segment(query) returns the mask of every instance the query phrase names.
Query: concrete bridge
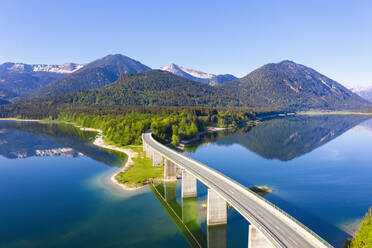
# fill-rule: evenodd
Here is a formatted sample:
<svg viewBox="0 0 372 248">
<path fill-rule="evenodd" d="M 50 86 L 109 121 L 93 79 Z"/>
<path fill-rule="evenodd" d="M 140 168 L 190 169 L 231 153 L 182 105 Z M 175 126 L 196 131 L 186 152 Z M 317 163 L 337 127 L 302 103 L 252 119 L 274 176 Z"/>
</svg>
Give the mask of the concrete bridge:
<svg viewBox="0 0 372 248">
<path fill-rule="evenodd" d="M 152 137 L 151 132 L 142 133 L 143 147 L 147 156 L 153 159 L 153 165 L 158 166 L 164 163 L 164 180 L 177 180 L 177 171 L 181 171 L 182 175 L 182 198 L 197 197 L 197 179 L 208 187 L 207 206 L 207 225 L 221 225 L 227 223 L 227 202 L 236 209 L 250 224 L 249 229 L 248 248 L 270 248 L 274 247 L 285 248 L 319 248 L 332 247 L 331 245 L 292 217 L 291 216 L 242 185 L 207 166 L 175 151 L 158 142 Z"/>
</svg>

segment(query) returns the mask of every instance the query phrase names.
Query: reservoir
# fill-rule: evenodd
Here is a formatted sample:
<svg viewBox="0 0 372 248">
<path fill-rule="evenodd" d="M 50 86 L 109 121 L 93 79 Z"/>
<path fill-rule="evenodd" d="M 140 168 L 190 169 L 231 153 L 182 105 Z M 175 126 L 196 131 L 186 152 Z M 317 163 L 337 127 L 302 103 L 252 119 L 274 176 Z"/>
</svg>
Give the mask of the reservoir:
<svg viewBox="0 0 372 248">
<path fill-rule="evenodd" d="M 156 186 L 134 191 L 124 191 L 108 183 L 106 178 L 120 168 L 126 159 L 91 144 L 96 134 L 92 132 L 83 132 L 67 124 L 42 124 L 30 122 L 0 121 L 0 191 L 1 195 L 0 214 L 0 247 L 208 247 L 247 247 L 248 222 L 232 208 L 228 210 L 228 225 L 220 227 L 207 228 L 205 221 L 207 188 L 198 182 L 198 195 L 196 199 L 181 200 L 179 183 L 160 183 Z M 184 154 L 206 164 L 248 187 L 256 185 L 267 186 L 273 191 L 264 197 L 296 218 L 337 248 L 341 247 L 344 241 L 353 232 L 372 203 L 372 120 L 362 116 L 300 116 L 266 120 L 257 125 L 205 134 L 200 141 L 192 143 L 185 148 Z"/>
</svg>

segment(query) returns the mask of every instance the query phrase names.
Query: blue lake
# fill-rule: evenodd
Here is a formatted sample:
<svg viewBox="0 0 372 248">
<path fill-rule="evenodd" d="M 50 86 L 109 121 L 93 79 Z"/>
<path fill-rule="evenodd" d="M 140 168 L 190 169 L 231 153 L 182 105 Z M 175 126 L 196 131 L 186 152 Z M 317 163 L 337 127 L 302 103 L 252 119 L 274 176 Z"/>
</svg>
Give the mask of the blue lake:
<svg viewBox="0 0 372 248">
<path fill-rule="evenodd" d="M 208 134 L 204 139 L 204 143 L 192 148 L 188 155 L 212 167 L 248 187 L 256 185 L 267 185 L 274 191 L 265 197 L 299 220 L 335 246 L 341 247 L 344 241 L 357 227 L 361 219 L 372 204 L 372 120 L 363 117 L 333 116 L 308 117 L 302 116 L 289 118 L 269 120 L 241 133 Z"/>
<path fill-rule="evenodd" d="M 124 192 L 107 184 L 104 179 L 107 175 L 114 173 L 123 162 L 112 154 L 94 146 L 89 141 L 96 133 L 84 132 L 67 125 L 10 122 L 0 120 L 0 247 L 188 247 L 192 244 L 189 237 L 183 232 L 179 222 L 166 207 L 168 203 L 176 209 L 175 213 L 182 213 L 181 219 L 195 235 L 202 246 L 211 245 L 211 239 L 226 243 L 225 247 L 247 247 L 248 223 L 233 209 L 228 210 L 228 225 L 218 229 L 207 228 L 205 222 L 206 187 L 198 183 L 198 199 L 181 201 L 179 183 L 160 185 L 159 192 L 167 200 L 163 201 L 149 188 L 134 192 Z M 203 135 L 201 142 L 188 146 L 186 154 L 220 171 L 248 187 L 255 185 L 267 185 L 274 191 L 265 197 L 288 212 L 336 247 L 341 247 L 344 240 L 348 238 L 372 203 L 372 120 L 357 116 L 328 116 L 310 117 L 301 116 L 267 120 L 256 126 Z"/>
</svg>

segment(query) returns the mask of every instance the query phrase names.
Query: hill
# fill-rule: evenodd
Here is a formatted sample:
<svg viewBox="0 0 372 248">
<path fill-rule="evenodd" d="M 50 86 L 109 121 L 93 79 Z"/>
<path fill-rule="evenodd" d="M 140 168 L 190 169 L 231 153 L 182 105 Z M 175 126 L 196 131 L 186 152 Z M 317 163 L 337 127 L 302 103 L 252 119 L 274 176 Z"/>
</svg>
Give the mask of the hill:
<svg viewBox="0 0 372 248">
<path fill-rule="evenodd" d="M 90 105 L 103 106 L 121 105 L 132 106 L 143 106 L 141 105 L 153 106 L 237 106 L 239 103 L 235 95 L 226 93 L 223 89 L 217 89 L 211 86 L 186 79 L 165 71 L 156 70 L 152 70 L 136 74 L 122 75 L 116 82 L 99 89 L 93 89 L 85 91 L 50 97 L 39 99 L 33 99 L 22 104 L 31 105 L 46 105 L 50 106 L 75 105 L 92 106 Z"/>
<path fill-rule="evenodd" d="M 213 86 L 219 84 L 237 79 L 236 77 L 230 74 L 215 75 L 199 71 L 182 66 L 171 63 L 169 66 L 163 67 L 161 67 L 160 70 L 167 71 L 179 76 L 184 77 L 191 80 L 203 83 L 206 83 Z"/>
<path fill-rule="evenodd" d="M 118 54 L 114 55 L 109 55 L 94 61 L 86 65 L 82 68 L 61 79 L 49 84 L 44 87 L 35 90 L 24 96 L 21 100 L 62 94 L 96 88 L 100 88 L 117 80 L 120 75 L 131 73 L 129 74 L 150 70 L 150 68 L 131 58 Z"/>
<path fill-rule="evenodd" d="M 244 77 L 232 83 L 224 85 L 224 87 L 230 87 L 239 92 L 239 98 L 243 101 L 244 105 L 257 107 L 270 106 L 275 106 L 280 108 L 299 109 L 326 109 L 330 110 L 339 109 L 358 109 L 370 107 L 371 104 L 335 81 L 306 66 L 295 63 L 291 61 L 283 61 L 279 63 L 273 63 L 267 64 L 255 70 Z"/>
<path fill-rule="evenodd" d="M 77 70 L 83 67 L 83 65 L 72 63 L 68 63 L 60 65 L 49 65 L 37 64 L 33 65 L 21 63 L 14 63 L 8 62 L 0 65 L 0 99 L 6 99 L 8 100 L 15 97 L 23 95 L 33 90 L 44 86 L 56 80 L 60 79 Z"/>
</svg>

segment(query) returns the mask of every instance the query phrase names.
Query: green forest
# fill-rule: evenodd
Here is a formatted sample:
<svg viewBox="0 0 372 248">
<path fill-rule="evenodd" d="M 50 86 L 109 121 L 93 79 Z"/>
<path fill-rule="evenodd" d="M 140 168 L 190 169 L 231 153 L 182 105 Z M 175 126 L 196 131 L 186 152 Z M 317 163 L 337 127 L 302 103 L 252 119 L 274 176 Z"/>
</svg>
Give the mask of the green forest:
<svg viewBox="0 0 372 248">
<path fill-rule="evenodd" d="M 143 108 L 121 113 L 112 113 L 101 111 L 87 111 L 83 112 L 71 111 L 66 111 L 59 113 L 56 119 L 62 121 L 75 123 L 80 126 L 96 128 L 102 130 L 107 140 L 119 145 L 141 144 L 141 133 L 151 128 L 153 133 L 156 138 L 165 143 L 172 143 L 176 146 L 182 140 L 186 140 L 195 137 L 199 132 L 204 130 L 208 127 L 223 127 L 244 125 L 248 122 L 256 120 L 258 114 L 250 110 L 222 110 L 206 108 L 184 108 L 180 109 L 174 108 Z"/>
</svg>

